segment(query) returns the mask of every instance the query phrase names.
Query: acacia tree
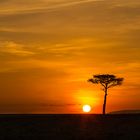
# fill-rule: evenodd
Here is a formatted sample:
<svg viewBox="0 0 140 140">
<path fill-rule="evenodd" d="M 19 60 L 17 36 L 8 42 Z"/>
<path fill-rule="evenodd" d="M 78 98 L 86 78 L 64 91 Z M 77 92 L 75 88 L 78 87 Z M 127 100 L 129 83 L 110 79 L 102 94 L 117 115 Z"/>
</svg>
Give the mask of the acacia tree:
<svg viewBox="0 0 140 140">
<path fill-rule="evenodd" d="M 108 93 L 108 89 L 115 86 L 121 85 L 124 79 L 122 78 L 118 78 L 114 75 L 104 74 L 100 74 L 98 75 L 93 75 L 93 78 L 89 79 L 88 82 L 90 82 L 94 84 L 101 84 L 103 88 L 103 90 L 105 93 L 104 97 L 103 110 L 103 114 L 107 113 L 105 112 L 106 108 L 106 102 Z"/>
</svg>

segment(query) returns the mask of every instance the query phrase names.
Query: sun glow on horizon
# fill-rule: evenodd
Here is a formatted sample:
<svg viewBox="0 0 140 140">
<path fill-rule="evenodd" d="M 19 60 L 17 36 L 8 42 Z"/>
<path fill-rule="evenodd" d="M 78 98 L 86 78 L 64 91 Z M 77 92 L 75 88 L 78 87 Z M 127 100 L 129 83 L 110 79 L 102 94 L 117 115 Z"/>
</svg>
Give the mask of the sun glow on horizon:
<svg viewBox="0 0 140 140">
<path fill-rule="evenodd" d="M 84 105 L 83 108 L 83 112 L 87 113 L 91 111 L 91 106 L 89 105 Z"/>
</svg>

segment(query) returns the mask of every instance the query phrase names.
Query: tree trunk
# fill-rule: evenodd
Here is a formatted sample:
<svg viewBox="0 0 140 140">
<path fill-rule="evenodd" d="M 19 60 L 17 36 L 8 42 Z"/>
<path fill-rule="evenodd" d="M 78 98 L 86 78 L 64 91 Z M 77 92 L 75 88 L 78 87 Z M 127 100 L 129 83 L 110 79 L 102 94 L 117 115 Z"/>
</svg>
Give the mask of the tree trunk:
<svg viewBox="0 0 140 140">
<path fill-rule="evenodd" d="M 105 90 L 104 102 L 103 107 L 103 115 L 107 114 L 106 113 L 106 105 L 107 93 L 107 87 Z"/>
</svg>

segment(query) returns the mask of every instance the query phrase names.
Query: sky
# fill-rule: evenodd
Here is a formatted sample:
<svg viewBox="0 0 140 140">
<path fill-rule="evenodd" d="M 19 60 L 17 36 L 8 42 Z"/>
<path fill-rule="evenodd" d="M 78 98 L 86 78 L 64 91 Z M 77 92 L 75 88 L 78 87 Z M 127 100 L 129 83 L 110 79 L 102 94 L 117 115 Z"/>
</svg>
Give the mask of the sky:
<svg viewBox="0 0 140 140">
<path fill-rule="evenodd" d="M 0 113 L 49 113 L 82 113 L 82 107 L 85 103 L 91 105 L 92 109 L 92 113 L 101 113 L 104 95 L 100 85 L 94 85 L 86 81 L 96 74 L 112 74 L 125 79 L 123 85 L 110 89 L 107 99 L 107 112 L 130 109 L 140 109 L 140 32 L 140 0 L 19 0 L 0 0 Z"/>
</svg>

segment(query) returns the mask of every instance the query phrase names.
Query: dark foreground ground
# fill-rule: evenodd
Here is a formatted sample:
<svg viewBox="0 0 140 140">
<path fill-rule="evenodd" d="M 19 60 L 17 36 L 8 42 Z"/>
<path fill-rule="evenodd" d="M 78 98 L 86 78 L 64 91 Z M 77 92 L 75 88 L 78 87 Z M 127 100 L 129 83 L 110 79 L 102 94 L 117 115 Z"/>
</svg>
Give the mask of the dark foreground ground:
<svg viewBox="0 0 140 140">
<path fill-rule="evenodd" d="M 108 115 L 104 116 L 100 115 L 0 115 L 0 140 L 29 140 L 27 139 L 34 140 L 60 140 L 109 140 L 107 139 L 114 140 L 140 140 L 140 115 L 136 114 L 134 115 L 130 114 L 132 115 Z"/>
</svg>

